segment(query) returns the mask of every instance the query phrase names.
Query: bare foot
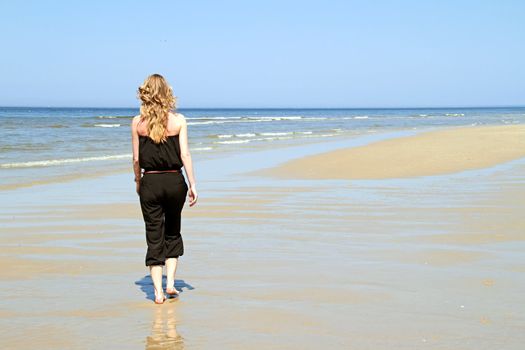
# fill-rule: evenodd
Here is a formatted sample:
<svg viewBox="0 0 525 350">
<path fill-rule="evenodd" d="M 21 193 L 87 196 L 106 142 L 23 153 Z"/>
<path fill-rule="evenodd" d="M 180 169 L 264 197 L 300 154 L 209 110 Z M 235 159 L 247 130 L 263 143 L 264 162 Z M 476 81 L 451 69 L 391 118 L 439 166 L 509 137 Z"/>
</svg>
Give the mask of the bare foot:
<svg viewBox="0 0 525 350">
<path fill-rule="evenodd" d="M 167 286 L 166 291 L 166 293 L 171 296 L 177 296 L 179 295 L 179 291 L 175 288 L 174 287 L 172 288 L 168 288 Z"/>
<path fill-rule="evenodd" d="M 158 304 L 163 304 L 166 299 L 166 297 L 164 293 L 162 291 L 159 296 L 155 290 L 155 303 Z"/>
</svg>

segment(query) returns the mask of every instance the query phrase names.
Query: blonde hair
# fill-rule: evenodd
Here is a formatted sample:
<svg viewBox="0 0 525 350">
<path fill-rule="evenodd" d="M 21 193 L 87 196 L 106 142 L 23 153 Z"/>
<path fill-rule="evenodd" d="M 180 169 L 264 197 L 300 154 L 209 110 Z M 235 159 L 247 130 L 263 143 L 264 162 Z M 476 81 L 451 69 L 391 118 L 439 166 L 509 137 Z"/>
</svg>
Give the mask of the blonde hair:
<svg viewBox="0 0 525 350">
<path fill-rule="evenodd" d="M 156 143 L 166 142 L 167 138 L 167 124 L 169 112 L 175 109 L 176 99 L 171 88 L 168 84 L 164 77 L 159 74 L 153 74 L 146 78 L 144 82 L 138 89 L 138 97 L 141 101 L 140 113 L 142 120 L 148 121 L 148 136 Z"/>
</svg>

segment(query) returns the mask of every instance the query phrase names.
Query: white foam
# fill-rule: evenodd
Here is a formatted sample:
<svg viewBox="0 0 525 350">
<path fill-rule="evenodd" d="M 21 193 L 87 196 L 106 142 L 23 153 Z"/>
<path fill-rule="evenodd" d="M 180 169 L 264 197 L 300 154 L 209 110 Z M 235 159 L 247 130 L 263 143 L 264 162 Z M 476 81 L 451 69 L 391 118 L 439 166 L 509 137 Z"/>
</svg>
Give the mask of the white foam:
<svg viewBox="0 0 525 350">
<path fill-rule="evenodd" d="M 310 137 L 314 138 L 321 137 L 326 137 L 339 136 L 341 135 L 335 134 L 317 134 L 313 135 L 306 135 L 302 137 Z"/>
<path fill-rule="evenodd" d="M 202 147 L 198 148 L 192 148 L 192 151 L 205 151 L 212 150 L 212 147 Z"/>
<path fill-rule="evenodd" d="M 187 125 L 201 125 L 214 124 L 223 123 L 221 122 L 209 121 L 206 121 L 202 122 L 188 122 Z"/>
<path fill-rule="evenodd" d="M 353 117 L 353 119 L 367 119 L 370 117 L 366 116 L 357 116 Z"/>
<path fill-rule="evenodd" d="M 244 133 L 242 134 L 235 134 L 236 137 L 253 137 L 257 135 L 253 133 Z"/>
<path fill-rule="evenodd" d="M 269 136 L 281 136 L 293 134 L 292 132 L 263 132 L 265 133 L 260 133 L 260 135 Z"/>
<path fill-rule="evenodd" d="M 279 138 L 277 137 L 264 137 L 266 138 L 262 138 L 252 139 L 255 141 L 262 141 L 275 140 Z"/>
<path fill-rule="evenodd" d="M 251 141 L 249 140 L 232 140 L 228 141 L 218 141 L 215 143 L 224 144 L 234 144 L 247 143 Z"/>
<path fill-rule="evenodd" d="M 312 117 L 290 116 L 261 116 L 253 117 L 250 116 L 246 117 L 200 117 L 186 118 L 193 121 L 188 121 L 188 125 L 206 125 L 213 124 L 236 123 L 251 123 L 270 122 L 279 121 L 300 120 L 305 121 L 324 120 L 329 118 L 323 117 Z"/>
<path fill-rule="evenodd" d="M 303 119 L 303 117 L 299 116 L 260 116 L 256 117 L 248 117 L 249 119 L 266 120 L 296 120 Z"/>
<path fill-rule="evenodd" d="M 122 154 L 118 155 L 111 155 L 103 156 L 87 157 L 77 158 L 59 159 L 36 161 L 20 162 L 0 164 L 0 168 L 16 168 L 39 167 L 52 166 L 73 163 L 108 160 L 119 159 L 131 158 L 131 154 Z"/>
<path fill-rule="evenodd" d="M 217 135 L 217 137 L 222 138 L 230 138 L 234 136 L 230 134 L 220 134 L 222 135 Z"/>
<path fill-rule="evenodd" d="M 293 138 L 289 136 L 287 137 L 282 136 L 280 137 L 266 137 L 262 138 L 252 139 L 254 141 L 264 141 L 281 140 L 289 139 Z"/>
<path fill-rule="evenodd" d="M 221 120 L 228 120 L 232 119 L 235 120 L 242 119 L 242 117 L 187 117 L 184 119 L 191 120 L 216 120 L 214 119 Z"/>
<path fill-rule="evenodd" d="M 108 128 L 115 127 L 119 127 L 122 125 L 120 124 L 94 124 L 95 127 L 103 127 Z"/>
<path fill-rule="evenodd" d="M 245 120 L 238 119 L 234 120 L 211 120 L 192 122 L 188 122 L 187 125 L 206 125 L 215 124 L 234 123 L 240 123 L 257 122 L 259 121 L 254 120 Z M 218 118 L 213 118 L 216 119 L 220 119 Z"/>
<path fill-rule="evenodd" d="M 277 117 L 280 121 L 281 119 L 284 120 L 292 120 L 305 119 L 301 116 L 288 116 L 284 117 Z"/>
</svg>

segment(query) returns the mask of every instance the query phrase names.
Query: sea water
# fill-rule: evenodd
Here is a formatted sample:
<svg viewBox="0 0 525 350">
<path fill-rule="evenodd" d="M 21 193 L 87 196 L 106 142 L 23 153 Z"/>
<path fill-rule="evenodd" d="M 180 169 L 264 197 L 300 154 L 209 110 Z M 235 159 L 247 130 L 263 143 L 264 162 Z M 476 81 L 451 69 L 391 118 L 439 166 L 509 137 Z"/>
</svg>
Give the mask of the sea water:
<svg viewBox="0 0 525 350">
<path fill-rule="evenodd" d="M 507 107 L 503 108 L 427 108 L 395 109 L 180 109 L 187 119 L 190 148 L 193 155 L 206 158 L 225 153 L 337 138 L 352 137 L 374 132 L 384 132 L 407 129 L 422 129 L 431 127 L 493 125 L 525 123 L 525 107 Z M 131 174 L 131 137 L 130 126 L 132 117 L 139 113 L 138 108 L 70 108 L 0 107 L 0 120 L 2 131 L 0 142 L 0 190 L 15 188 L 20 185 L 43 182 L 99 172 L 128 169 Z"/>
</svg>

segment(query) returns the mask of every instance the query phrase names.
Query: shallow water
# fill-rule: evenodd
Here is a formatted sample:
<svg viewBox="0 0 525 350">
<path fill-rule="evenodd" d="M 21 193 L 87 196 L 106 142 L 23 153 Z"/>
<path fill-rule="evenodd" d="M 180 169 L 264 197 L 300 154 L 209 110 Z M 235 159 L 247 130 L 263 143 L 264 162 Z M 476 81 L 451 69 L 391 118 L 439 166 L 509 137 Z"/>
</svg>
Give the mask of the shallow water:
<svg viewBox="0 0 525 350">
<path fill-rule="evenodd" d="M 431 128 L 447 126 L 525 123 L 525 107 L 508 108 L 458 108 L 436 109 L 191 109 L 181 110 L 188 120 L 191 151 L 205 158 L 214 158 L 222 154 L 236 154 L 240 151 L 301 144 L 328 139 L 347 138 L 372 133 L 381 133 L 389 131 Z M 86 176 L 94 173 L 127 170 L 130 166 L 131 152 L 130 129 L 131 118 L 139 113 L 137 108 L 54 108 L 0 107 L 0 121 L 3 131 L 0 145 L 0 191 L 27 185 Z"/>
<path fill-rule="evenodd" d="M 3 348 L 86 349 L 103 346 L 118 349 L 244 349 L 249 348 L 310 349 L 440 349 L 451 348 L 474 349 L 522 349 L 525 322 L 521 291 L 525 288 L 523 252 L 525 165 L 523 159 L 488 168 L 445 175 L 405 179 L 336 181 L 322 180 L 280 180 L 258 176 L 251 171 L 276 165 L 289 159 L 384 138 L 412 134 L 413 130 L 338 139 L 328 142 L 244 152 L 196 162 L 200 193 L 199 206 L 184 209 L 182 226 L 186 252 L 180 260 L 176 283 L 183 293 L 159 307 L 152 302 L 152 286 L 144 263 L 145 241 L 138 200 L 129 173 L 1 191 L 0 201 L 11 204 L 0 213 L 0 233 L 3 269 L 1 299 L 0 343 Z"/>
</svg>

